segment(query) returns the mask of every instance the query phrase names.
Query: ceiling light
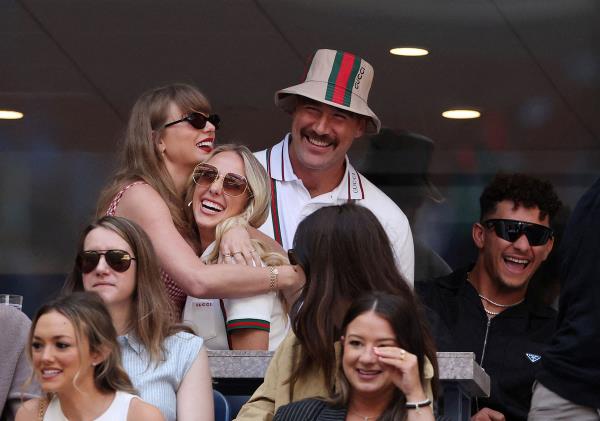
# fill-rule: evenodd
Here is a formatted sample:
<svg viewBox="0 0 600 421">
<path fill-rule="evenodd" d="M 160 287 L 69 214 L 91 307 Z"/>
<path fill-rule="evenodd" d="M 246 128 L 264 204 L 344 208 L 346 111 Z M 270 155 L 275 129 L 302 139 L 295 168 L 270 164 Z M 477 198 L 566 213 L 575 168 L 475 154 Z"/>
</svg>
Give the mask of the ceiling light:
<svg viewBox="0 0 600 421">
<path fill-rule="evenodd" d="M 397 47 L 399 48 L 394 48 L 390 49 L 390 53 L 394 55 L 414 57 L 420 56 L 424 56 L 429 54 L 429 51 L 425 49 L 413 47 Z"/>
<path fill-rule="evenodd" d="M 469 109 L 453 109 L 442 112 L 442 116 L 449 119 L 474 119 L 480 117 L 480 112 L 475 110 Z"/>
<path fill-rule="evenodd" d="M 14 120 L 23 118 L 23 113 L 17 111 L 7 110 L 0 110 L 0 119 Z"/>
</svg>

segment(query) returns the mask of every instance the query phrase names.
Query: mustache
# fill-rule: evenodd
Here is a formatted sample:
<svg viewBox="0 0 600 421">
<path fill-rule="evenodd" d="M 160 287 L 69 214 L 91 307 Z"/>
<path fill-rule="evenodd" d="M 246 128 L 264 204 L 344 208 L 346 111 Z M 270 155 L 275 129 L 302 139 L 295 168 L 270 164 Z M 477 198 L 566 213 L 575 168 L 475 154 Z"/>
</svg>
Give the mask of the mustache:
<svg viewBox="0 0 600 421">
<path fill-rule="evenodd" d="M 337 144 L 336 139 L 328 135 L 320 135 L 313 131 L 313 130 L 308 129 L 304 129 L 300 131 L 300 132 L 302 136 L 313 138 L 320 141 L 329 143 L 333 144 Z"/>
</svg>

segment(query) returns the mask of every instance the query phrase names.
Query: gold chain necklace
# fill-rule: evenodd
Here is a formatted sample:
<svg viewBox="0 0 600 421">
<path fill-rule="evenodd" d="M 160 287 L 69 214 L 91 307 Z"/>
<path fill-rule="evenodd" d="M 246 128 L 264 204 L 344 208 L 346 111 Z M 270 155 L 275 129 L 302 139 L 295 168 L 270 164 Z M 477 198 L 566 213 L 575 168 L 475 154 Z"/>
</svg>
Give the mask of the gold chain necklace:
<svg viewBox="0 0 600 421">
<path fill-rule="evenodd" d="M 349 412 L 354 414 L 364 419 L 362 420 L 364 421 L 368 421 L 371 419 L 375 419 L 380 415 L 370 416 L 365 416 L 361 414 L 360 414 L 354 410 L 349 410 Z"/>
</svg>

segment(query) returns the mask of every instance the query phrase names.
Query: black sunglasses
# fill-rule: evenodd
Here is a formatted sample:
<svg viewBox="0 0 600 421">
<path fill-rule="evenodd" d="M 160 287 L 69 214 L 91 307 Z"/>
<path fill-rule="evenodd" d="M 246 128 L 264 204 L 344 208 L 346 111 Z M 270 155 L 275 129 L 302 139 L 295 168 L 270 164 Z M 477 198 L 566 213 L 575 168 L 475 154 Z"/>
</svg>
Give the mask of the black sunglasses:
<svg viewBox="0 0 600 421">
<path fill-rule="evenodd" d="M 137 260 L 128 253 L 122 250 L 104 250 L 106 251 L 93 250 L 89 251 L 83 251 L 78 254 L 76 262 L 80 270 L 85 274 L 92 272 L 97 266 L 100 260 L 100 256 L 104 255 L 107 263 L 111 268 L 117 272 L 124 272 L 128 270 L 131 264 L 131 260 Z"/>
<path fill-rule="evenodd" d="M 221 177 L 223 178 L 223 191 L 226 195 L 234 197 L 242 195 L 247 190 L 251 192 L 245 177 L 234 173 L 228 173 L 220 176 L 218 169 L 212 165 L 204 163 L 200 163 L 195 168 L 192 177 L 195 184 L 202 186 L 210 186 Z"/>
<path fill-rule="evenodd" d="M 553 235 L 553 230 L 545 226 L 533 223 L 507 219 L 490 219 L 483 222 L 484 225 L 491 229 L 493 227 L 497 236 L 509 242 L 516 242 L 523 234 L 527 236 L 528 241 L 531 246 L 540 246 L 547 243 Z"/>
<path fill-rule="evenodd" d="M 201 113 L 197 112 L 192 112 L 186 116 L 176 121 L 171 122 L 164 125 L 163 127 L 166 128 L 179 123 L 186 121 L 190 123 L 193 127 L 200 130 L 205 128 L 207 122 L 212 123 L 216 130 L 217 128 L 218 130 L 221 119 L 217 114 L 212 114 L 207 116 Z"/>
</svg>

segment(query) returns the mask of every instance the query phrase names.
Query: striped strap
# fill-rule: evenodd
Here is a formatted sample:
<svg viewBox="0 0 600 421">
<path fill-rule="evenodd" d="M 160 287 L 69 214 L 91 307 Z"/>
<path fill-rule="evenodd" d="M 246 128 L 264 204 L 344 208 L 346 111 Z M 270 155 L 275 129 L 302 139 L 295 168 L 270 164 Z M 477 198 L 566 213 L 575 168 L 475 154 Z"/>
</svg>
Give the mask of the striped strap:
<svg viewBox="0 0 600 421">
<path fill-rule="evenodd" d="M 331 72 L 329 76 L 325 99 L 344 106 L 350 106 L 352 97 L 352 85 L 360 68 L 361 58 L 350 53 L 337 51 L 333 64 Z"/>
<path fill-rule="evenodd" d="M 265 331 L 270 332 L 270 322 L 268 321 L 257 319 L 251 319 L 237 319 L 226 322 L 227 328 L 227 332 L 229 333 L 232 331 L 242 329 L 253 329 Z"/>
<path fill-rule="evenodd" d="M 281 245 L 283 245 L 282 241 L 280 221 L 279 218 L 277 198 L 277 193 L 276 180 L 273 179 L 271 175 L 271 154 L 272 148 L 268 148 L 266 151 L 266 155 L 267 171 L 270 179 L 271 185 L 271 214 L 273 227 L 274 239 Z"/>
</svg>

